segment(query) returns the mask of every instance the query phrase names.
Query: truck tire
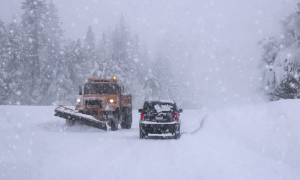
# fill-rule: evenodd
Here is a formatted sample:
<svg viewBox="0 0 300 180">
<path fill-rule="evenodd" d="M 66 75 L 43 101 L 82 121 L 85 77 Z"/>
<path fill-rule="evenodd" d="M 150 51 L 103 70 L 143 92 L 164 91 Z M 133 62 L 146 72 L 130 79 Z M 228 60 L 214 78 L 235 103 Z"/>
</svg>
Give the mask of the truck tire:
<svg viewBox="0 0 300 180">
<path fill-rule="evenodd" d="M 111 131 L 117 131 L 118 129 L 118 124 L 113 120 L 111 120 Z"/>
<path fill-rule="evenodd" d="M 121 128 L 124 129 L 130 129 L 132 125 L 132 109 L 130 108 L 126 108 L 126 110 L 125 110 L 123 115 L 124 117 L 123 122 L 121 124 Z"/>
<path fill-rule="evenodd" d="M 113 114 L 113 119 L 111 121 L 111 131 L 117 131 L 118 130 L 118 126 L 120 117 L 119 109 L 116 109 L 114 113 Z"/>
</svg>

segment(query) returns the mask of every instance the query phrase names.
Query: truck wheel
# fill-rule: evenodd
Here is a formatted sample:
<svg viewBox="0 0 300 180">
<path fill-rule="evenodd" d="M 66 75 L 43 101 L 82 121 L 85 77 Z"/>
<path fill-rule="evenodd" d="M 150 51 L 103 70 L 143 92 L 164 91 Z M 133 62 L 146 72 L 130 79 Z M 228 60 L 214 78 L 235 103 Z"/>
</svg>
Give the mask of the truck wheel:
<svg viewBox="0 0 300 180">
<path fill-rule="evenodd" d="M 111 123 L 111 131 L 117 131 L 118 129 L 118 125 L 114 125 L 116 124 L 113 120 Z"/>
<path fill-rule="evenodd" d="M 132 125 L 132 121 L 129 116 L 126 116 L 124 120 L 121 124 L 121 128 L 124 129 L 130 129 Z"/>
<path fill-rule="evenodd" d="M 119 111 L 117 108 L 113 115 L 113 119 L 111 121 L 111 130 L 113 131 L 117 131 L 118 129 L 118 125 L 120 116 Z"/>
<path fill-rule="evenodd" d="M 130 129 L 132 125 L 132 110 L 130 109 L 126 109 L 124 114 L 123 117 L 124 115 L 124 120 L 121 124 L 121 128 L 124 129 Z"/>
<path fill-rule="evenodd" d="M 128 124 L 127 128 L 130 129 L 132 124 L 132 108 L 129 109 L 128 117 L 127 115 L 128 119 L 129 123 L 130 121 L 130 124 Z"/>
</svg>

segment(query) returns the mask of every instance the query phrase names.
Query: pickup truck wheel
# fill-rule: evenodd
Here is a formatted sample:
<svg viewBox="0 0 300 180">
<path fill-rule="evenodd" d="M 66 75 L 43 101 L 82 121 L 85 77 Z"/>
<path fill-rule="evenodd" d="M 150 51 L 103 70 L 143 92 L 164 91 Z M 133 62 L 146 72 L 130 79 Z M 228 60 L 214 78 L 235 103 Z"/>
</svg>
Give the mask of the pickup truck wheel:
<svg viewBox="0 0 300 180">
<path fill-rule="evenodd" d="M 175 139 L 179 139 L 181 134 L 180 133 L 180 126 L 178 130 L 178 131 L 175 132 Z"/>
<path fill-rule="evenodd" d="M 140 133 L 140 139 L 144 139 L 145 137 L 145 135 L 141 129 L 140 130 L 139 135 Z"/>
</svg>

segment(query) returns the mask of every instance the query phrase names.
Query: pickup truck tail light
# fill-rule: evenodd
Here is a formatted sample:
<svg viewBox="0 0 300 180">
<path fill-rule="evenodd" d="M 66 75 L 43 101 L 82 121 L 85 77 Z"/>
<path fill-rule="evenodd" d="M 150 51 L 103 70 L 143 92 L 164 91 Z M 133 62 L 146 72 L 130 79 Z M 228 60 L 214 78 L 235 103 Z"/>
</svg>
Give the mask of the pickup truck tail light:
<svg viewBox="0 0 300 180">
<path fill-rule="evenodd" d="M 141 114 L 141 120 L 144 120 L 145 114 Z"/>
<path fill-rule="evenodd" d="M 174 114 L 174 118 L 177 122 L 178 120 L 178 115 L 176 114 Z"/>
</svg>

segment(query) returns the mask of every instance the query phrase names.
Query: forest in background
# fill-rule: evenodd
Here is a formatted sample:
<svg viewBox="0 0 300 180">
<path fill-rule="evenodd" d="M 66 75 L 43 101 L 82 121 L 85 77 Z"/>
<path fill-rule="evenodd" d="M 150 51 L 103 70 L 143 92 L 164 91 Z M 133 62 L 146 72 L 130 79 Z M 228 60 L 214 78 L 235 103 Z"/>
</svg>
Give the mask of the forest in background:
<svg viewBox="0 0 300 180">
<path fill-rule="evenodd" d="M 288 14 L 288 16 L 281 21 L 282 29 L 281 34 L 269 37 L 264 39 L 259 42 L 263 50 L 260 68 L 262 72 L 263 86 L 263 90 L 269 99 L 272 101 L 283 99 L 300 99 L 300 3 L 298 3 L 298 8 L 293 12 Z"/>
<path fill-rule="evenodd" d="M 0 104 L 17 105 L 55 105 L 59 104 L 74 105 L 78 92 L 78 86 L 84 83 L 88 77 L 101 78 L 110 78 L 116 76 L 120 84 L 125 86 L 125 94 L 132 94 L 135 108 L 140 107 L 144 100 L 155 99 L 169 99 L 175 101 L 184 108 L 195 108 L 204 107 L 208 104 L 220 104 L 220 97 L 222 102 L 226 102 L 233 95 L 230 102 L 234 102 L 241 92 L 228 89 L 238 89 L 243 86 L 237 82 L 236 86 L 230 83 L 239 80 L 226 81 L 225 75 L 235 72 L 240 72 L 241 78 L 248 73 L 244 71 L 250 67 L 245 63 L 245 69 L 233 70 L 229 68 L 231 60 L 222 55 L 216 57 L 217 51 L 207 52 L 210 56 L 210 60 L 192 57 L 198 52 L 181 49 L 174 42 L 178 36 L 172 33 L 168 36 L 174 36 L 175 40 L 162 39 L 163 43 L 155 47 L 156 51 L 150 52 L 140 36 L 132 30 L 126 21 L 126 17 L 122 16 L 113 28 L 107 28 L 101 32 L 94 32 L 92 25 L 86 28 L 85 38 L 68 38 L 62 27 L 62 22 L 55 4 L 52 0 L 48 2 L 44 0 L 25 0 L 22 4 L 22 13 L 20 17 L 13 16 L 10 23 L 5 23 L 0 19 Z M 300 11 L 298 7 L 295 11 L 288 13 L 281 21 L 282 29 L 281 33 L 258 41 L 263 51 L 259 66 L 261 73 L 257 91 L 252 90 L 249 96 L 240 96 L 246 101 L 263 93 L 266 98 L 272 100 L 300 98 L 300 42 Z M 245 85 L 244 91 L 252 86 L 252 74 L 250 79 L 241 81 Z M 199 44 L 206 42 L 195 38 L 195 42 Z M 178 59 L 178 51 L 186 57 Z M 178 68 L 173 68 L 175 58 Z M 201 48 L 198 53 L 206 53 Z M 181 81 L 176 80 L 181 75 Z M 213 45 L 208 43 L 208 48 Z M 237 65 L 237 61 L 232 63 Z M 226 74 L 221 74 L 219 70 Z"/>
<path fill-rule="evenodd" d="M 70 105 L 74 105 L 78 92 L 78 86 L 84 83 L 88 77 L 99 78 L 106 78 L 110 79 L 115 75 L 119 83 L 125 87 L 125 94 L 131 94 L 133 97 L 133 103 L 134 107 L 141 106 L 144 100 L 157 99 L 170 99 L 180 102 L 180 95 L 183 91 L 176 82 L 171 64 L 171 60 L 162 52 L 156 51 L 154 57 L 150 57 L 146 45 L 142 45 L 137 34 L 131 31 L 129 26 L 125 23 L 125 18 L 121 15 L 120 20 L 112 30 L 108 29 L 99 33 L 99 38 L 98 40 L 91 26 L 87 27 L 86 35 L 84 39 L 76 39 L 64 38 L 64 33 L 57 8 L 52 0 L 47 5 L 46 1 L 38 0 L 27 0 L 21 4 L 24 12 L 21 17 L 19 24 L 16 16 L 12 17 L 12 21 L 8 24 L 4 24 L 0 18 L 0 104 L 17 105 L 55 105 L 59 104 Z"/>
</svg>

